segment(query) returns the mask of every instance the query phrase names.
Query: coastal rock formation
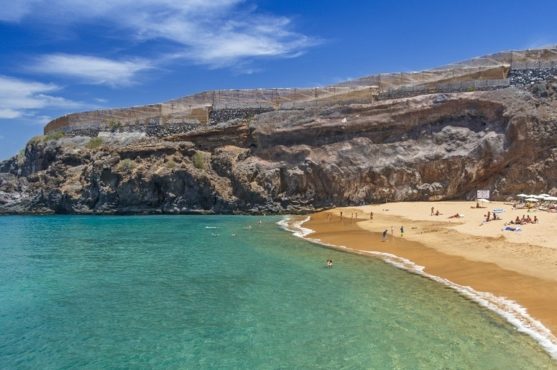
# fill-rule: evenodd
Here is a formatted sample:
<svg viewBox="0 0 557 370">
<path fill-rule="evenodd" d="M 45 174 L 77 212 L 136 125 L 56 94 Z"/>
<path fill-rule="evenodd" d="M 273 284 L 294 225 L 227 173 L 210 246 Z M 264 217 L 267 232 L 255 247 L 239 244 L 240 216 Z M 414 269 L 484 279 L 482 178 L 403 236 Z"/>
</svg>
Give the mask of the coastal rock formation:
<svg viewBox="0 0 557 370">
<path fill-rule="evenodd" d="M 164 130 L 164 123 L 159 122 L 160 130 L 123 129 L 119 127 L 99 128 L 88 134 L 82 130 L 73 132 L 52 130 L 44 136 L 31 140 L 19 155 L 0 164 L 0 213 L 100 213 L 301 213 L 329 207 L 398 200 L 471 199 L 477 189 L 490 189 L 494 198 L 501 199 L 523 191 L 557 194 L 557 81 L 552 73 L 534 73 L 535 83 L 528 82 L 528 74 L 513 75 L 520 84 L 482 91 L 419 94 L 408 97 L 370 98 L 368 89 L 351 90 L 333 97 L 325 96 L 302 102 L 290 109 L 232 109 L 207 111 L 206 122 L 201 123 L 188 114 L 190 126 L 183 130 Z"/>
</svg>

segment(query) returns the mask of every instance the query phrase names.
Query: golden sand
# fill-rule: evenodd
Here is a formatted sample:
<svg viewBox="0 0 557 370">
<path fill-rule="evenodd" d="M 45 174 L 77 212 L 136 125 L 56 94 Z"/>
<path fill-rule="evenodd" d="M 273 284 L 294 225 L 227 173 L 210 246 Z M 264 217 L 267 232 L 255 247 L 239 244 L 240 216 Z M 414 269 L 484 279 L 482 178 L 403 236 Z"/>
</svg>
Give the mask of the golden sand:
<svg viewBox="0 0 557 370">
<path fill-rule="evenodd" d="M 409 203 L 393 203 L 369 206 L 339 208 L 315 214 L 304 226 L 315 231 L 310 237 L 326 243 L 350 248 L 355 250 L 384 252 L 408 259 L 424 267 L 426 273 L 442 277 L 460 285 L 472 287 L 475 291 L 486 292 L 515 301 L 527 309 L 531 316 L 540 321 L 555 334 L 557 330 L 557 214 L 538 211 L 529 213 L 525 210 L 513 210 L 511 206 L 501 203 L 489 203 L 485 209 L 473 209 L 474 202 L 413 202 Z M 521 232 L 502 231 L 504 223 L 524 214 L 536 215 L 540 219 L 540 223 L 521 226 Z M 495 208 L 503 208 L 502 219 L 482 224 L 485 214 Z M 384 229 L 388 231 L 388 241 L 381 242 L 381 233 Z M 431 216 L 431 207 L 438 208 L 443 215 Z M 447 218 L 457 213 L 464 214 L 463 218 L 453 219 Z M 404 237 L 400 237 L 400 226 L 404 226 Z M 373 211 L 373 220 L 369 219 Z M 341 221 L 340 212 L 344 215 Z"/>
</svg>

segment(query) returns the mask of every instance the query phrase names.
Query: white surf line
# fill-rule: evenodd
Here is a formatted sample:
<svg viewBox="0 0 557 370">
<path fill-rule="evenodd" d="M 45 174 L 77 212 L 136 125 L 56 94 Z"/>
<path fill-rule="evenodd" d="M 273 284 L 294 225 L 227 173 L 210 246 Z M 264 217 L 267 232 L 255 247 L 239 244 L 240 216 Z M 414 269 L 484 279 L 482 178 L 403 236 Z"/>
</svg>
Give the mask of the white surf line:
<svg viewBox="0 0 557 370">
<path fill-rule="evenodd" d="M 540 322 L 528 314 L 527 309 L 516 302 L 504 297 L 500 297 L 488 292 L 475 291 L 472 287 L 457 284 L 447 279 L 434 275 L 428 273 L 424 271 L 425 267 L 416 264 L 412 261 L 389 253 L 357 250 L 340 245 L 335 245 L 323 242 L 319 239 L 307 237 L 316 231 L 303 227 L 303 224 L 309 221 L 310 217 L 305 218 L 304 220 L 295 222 L 288 216 L 287 216 L 277 223 L 285 230 L 290 232 L 294 235 L 310 242 L 334 249 L 355 254 L 372 256 L 380 258 L 391 265 L 409 272 L 425 277 L 449 287 L 455 290 L 463 296 L 496 313 L 505 319 L 519 331 L 532 337 L 552 358 L 557 360 L 557 337 L 546 327 Z"/>
</svg>

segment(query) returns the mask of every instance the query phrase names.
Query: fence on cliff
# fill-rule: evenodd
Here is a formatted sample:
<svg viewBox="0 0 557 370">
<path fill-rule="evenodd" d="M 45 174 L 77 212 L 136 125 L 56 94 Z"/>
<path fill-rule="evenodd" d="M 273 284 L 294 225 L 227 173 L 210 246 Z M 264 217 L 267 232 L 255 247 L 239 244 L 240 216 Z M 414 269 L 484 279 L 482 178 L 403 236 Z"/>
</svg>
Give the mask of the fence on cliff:
<svg viewBox="0 0 557 370">
<path fill-rule="evenodd" d="M 508 87 L 510 86 L 510 81 L 509 77 L 504 79 L 490 80 L 477 80 L 448 83 L 442 83 L 430 85 L 408 85 L 384 91 L 379 94 L 379 99 L 387 99 L 400 98 L 426 94 L 441 93 L 463 92 L 483 90 L 490 90 Z"/>
<path fill-rule="evenodd" d="M 511 70 L 538 70 L 557 69 L 557 61 L 553 60 L 549 61 L 535 61 L 513 62 L 511 65 Z"/>
<path fill-rule="evenodd" d="M 156 126 L 176 126 L 181 124 L 185 126 L 195 123 L 214 123 L 215 111 L 238 110 L 238 112 L 226 114 L 235 117 L 251 116 L 254 110 L 262 112 L 269 110 L 295 110 L 323 104 L 332 105 L 336 104 L 367 103 L 377 100 L 409 97 L 426 94 L 461 92 L 498 89 L 513 86 L 521 87 L 557 74 L 557 52 L 544 60 L 537 60 L 520 55 L 509 53 L 509 59 L 486 64 L 480 60 L 473 65 L 455 65 L 451 68 L 442 68 L 418 72 L 381 74 L 362 78 L 327 87 L 302 88 L 246 89 L 208 91 L 160 104 L 138 107 L 102 110 L 63 116 L 49 123 L 45 131 L 83 132 L 113 129 L 121 124 L 127 128 L 138 127 L 151 129 Z"/>
</svg>

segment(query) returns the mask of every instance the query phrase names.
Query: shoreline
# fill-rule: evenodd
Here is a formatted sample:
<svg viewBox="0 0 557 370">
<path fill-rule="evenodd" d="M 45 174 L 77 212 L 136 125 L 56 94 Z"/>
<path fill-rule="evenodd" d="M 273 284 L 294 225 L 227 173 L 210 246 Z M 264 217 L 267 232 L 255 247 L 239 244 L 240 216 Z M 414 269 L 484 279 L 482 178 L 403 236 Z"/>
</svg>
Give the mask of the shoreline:
<svg viewBox="0 0 557 370">
<path fill-rule="evenodd" d="M 500 237 L 474 235 L 475 231 L 468 233 L 461 231 L 467 227 L 465 222 L 448 222 L 444 220 L 426 221 L 402 216 L 394 212 L 387 214 L 387 208 L 396 204 L 339 208 L 316 213 L 304 219 L 296 217 L 281 225 L 295 235 L 325 247 L 355 254 L 375 257 L 406 271 L 423 276 L 456 290 L 460 294 L 497 313 L 517 329 L 535 339 L 553 358 L 557 359 L 557 316 L 557 275 L 552 275 L 554 271 L 535 271 L 530 264 L 537 262 L 536 258 L 524 261 L 524 255 L 518 255 L 525 268 L 517 268 L 515 256 L 507 260 L 500 261 L 499 255 L 515 251 L 515 247 L 524 248 L 519 239 L 510 241 Z M 490 252 L 485 255 L 467 247 L 470 238 L 492 238 L 486 246 L 480 244 L 478 248 L 486 249 Z M 386 224 L 401 225 L 405 226 L 405 238 L 392 235 Z M 472 202 L 419 202 L 428 206 L 452 206 L 456 203 L 469 207 Z M 420 229 L 434 225 L 433 238 L 424 238 L 425 242 L 415 240 L 421 238 Z M 381 242 L 381 229 L 389 230 L 388 242 Z M 443 240 L 447 244 L 440 248 L 432 248 L 431 243 Z M 557 247 L 548 246 L 549 252 L 557 261 Z M 466 244 L 465 251 L 454 251 L 454 245 Z M 371 210 L 375 213 L 373 222 L 364 218 Z M 487 228 L 481 232 L 493 233 L 493 228 Z M 529 248 L 545 248 L 539 245 L 528 245 Z M 398 204 L 415 208 L 413 203 Z M 340 221 L 339 214 L 344 211 L 344 219 Z M 545 218 L 545 214 L 537 214 L 541 218 Z"/>
</svg>

